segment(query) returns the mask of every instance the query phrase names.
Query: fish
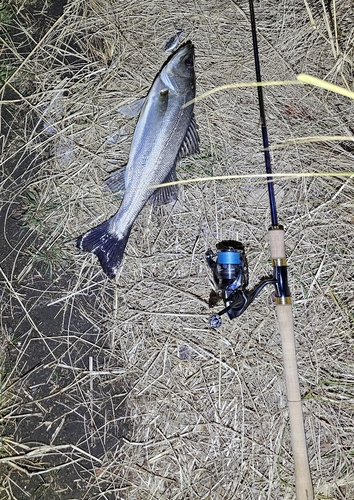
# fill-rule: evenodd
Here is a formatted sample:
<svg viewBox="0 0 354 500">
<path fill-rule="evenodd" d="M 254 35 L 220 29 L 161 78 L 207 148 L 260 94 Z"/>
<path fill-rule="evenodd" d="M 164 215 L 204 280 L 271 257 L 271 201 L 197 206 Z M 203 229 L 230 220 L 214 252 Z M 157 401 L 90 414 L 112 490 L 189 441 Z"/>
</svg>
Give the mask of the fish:
<svg viewBox="0 0 354 500">
<path fill-rule="evenodd" d="M 106 181 L 107 187 L 114 193 L 123 193 L 123 199 L 117 212 L 110 218 L 77 238 L 76 245 L 82 251 L 94 253 L 98 258 L 104 272 L 111 280 L 115 277 L 121 264 L 128 239 L 135 220 L 148 201 L 156 205 L 165 204 L 177 199 L 179 189 L 174 185 L 155 189 L 156 185 L 176 181 L 176 164 L 180 158 L 199 152 L 199 138 L 194 113 L 194 104 L 184 105 L 195 97 L 194 45 L 189 40 L 169 57 L 156 77 L 146 98 L 138 100 L 138 105 L 120 108 L 120 112 L 130 115 L 139 114 L 130 149 L 128 162 L 126 166 L 111 174 Z"/>
<path fill-rule="evenodd" d="M 178 45 L 184 33 L 184 30 L 177 30 L 176 34 L 168 40 L 164 48 L 164 51 L 167 52 L 172 52 Z"/>
</svg>

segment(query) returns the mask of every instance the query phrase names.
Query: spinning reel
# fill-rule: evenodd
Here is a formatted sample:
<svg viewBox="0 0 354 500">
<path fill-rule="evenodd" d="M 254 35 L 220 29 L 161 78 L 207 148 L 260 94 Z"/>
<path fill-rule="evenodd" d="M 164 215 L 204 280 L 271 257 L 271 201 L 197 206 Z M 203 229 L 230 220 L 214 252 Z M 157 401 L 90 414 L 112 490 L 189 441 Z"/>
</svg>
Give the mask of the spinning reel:
<svg viewBox="0 0 354 500">
<path fill-rule="evenodd" d="M 288 294 L 288 289 L 286 272 L 283 268 L 284 266 L 273 263 L 274 267 L 274 272 L 273 277 L 264 277 L 252 291 L 247 290 L 248 282 L 248 267 L 243 244 L 233 240 L 226 240 L 216 244 L 217 250 L 215 254 L 210 250 L 206 253 L 206 261 L 213 274 L 213 278 L 216 288 L 222 292 L 222 298 L 225 305 L 225 308 L 210 318 L 210 325 L 215 328 L 220 327 L 222 322 L 221 317 L 226 312 L 231 320 L 241 315 L 254 300 L 266 285 L 273 284 L 276 289 L 276 297 L 282 297 L 284 288 Z"/>
</svg>

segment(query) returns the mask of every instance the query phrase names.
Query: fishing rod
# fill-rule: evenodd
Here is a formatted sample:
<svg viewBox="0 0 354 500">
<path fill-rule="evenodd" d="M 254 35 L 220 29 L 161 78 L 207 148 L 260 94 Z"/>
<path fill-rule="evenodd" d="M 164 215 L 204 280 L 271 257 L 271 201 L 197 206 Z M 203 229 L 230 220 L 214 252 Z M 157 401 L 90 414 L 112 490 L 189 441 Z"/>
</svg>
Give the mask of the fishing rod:
<svg viewBox="0 0 354 500">
<path fill-rule="evenodd" d="M 248 282 L 248 268 L 243 243 L 231 240 L 223 241 L 217 244 L 217 252 L 213 253 L 210 249 L 206 254 L 206 261 L 212 271 L 215 284 L 218 290 L 221 290 L 225 308 L 217 314 L 210 318 L 210 325 L 217 329 L 221 324 L 221 316 L 226 312 L 231 320 L 240 316 L 253 301 L 265 286 L 271 284 L 275 286 L 276 308 L 283 353 L 292 447 L 294 459 L 295 473 L 295 488 L 297 500 L 313 500 L 313 489 L 306 444 L 302 407 L 296 358 L 292 305 L 288 281 L 287 264 L 284 239 L 284 229 L 278 222 L 266 121 L 262 86 L 257 86 L 264 153 L 271 218 L 271 225 L 269 229 L 270 250 L 274 276 L 262 279 L 258 285 L 251 291 L 247 290 Z M 261 84 L 261 75 L 253 0 L 249 0 L 256 79 Z"/>
</svg>

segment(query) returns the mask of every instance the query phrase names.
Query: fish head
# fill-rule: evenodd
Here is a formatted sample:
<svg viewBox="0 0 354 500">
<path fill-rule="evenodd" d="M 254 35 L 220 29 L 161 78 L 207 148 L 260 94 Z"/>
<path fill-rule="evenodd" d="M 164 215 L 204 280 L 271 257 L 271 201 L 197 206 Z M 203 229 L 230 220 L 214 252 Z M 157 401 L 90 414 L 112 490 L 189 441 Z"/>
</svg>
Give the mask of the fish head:
<svg viewBox="0 0 354 500">
<path fill-rule="evenodd" d="M 185 93 L 187 89 L 194 89 L 195 83 L 194 56 L 194 46 L 191 41 L 189 41 L 181 46 L 170 58 L 162 70 L 160 76 L 163 83 L 170 92 L 177 94 Z"/>
</svg>

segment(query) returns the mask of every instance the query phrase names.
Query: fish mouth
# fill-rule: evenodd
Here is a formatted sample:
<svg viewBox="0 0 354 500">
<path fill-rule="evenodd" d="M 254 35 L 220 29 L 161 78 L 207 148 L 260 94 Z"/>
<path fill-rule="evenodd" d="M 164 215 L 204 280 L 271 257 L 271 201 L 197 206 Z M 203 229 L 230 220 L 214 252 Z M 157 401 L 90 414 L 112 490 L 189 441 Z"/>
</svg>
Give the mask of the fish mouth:
<svg viewBox="0 0 354 500">
<path fill-rule="evenodd" d="M 186 54 L 189 52 L 194 52 L 194 46 L 191 40 L 189 40 L 182 45 L 181 45 L 177 52 L 184 53 L 182 54 Z"/>
<path fill-rule="evenodd" d="M 164 66 L 166 66 L 173 61 L 176 62 L 176 61 L 180 61 L 189 54 L 192 54 L 193 58 L 194 56 L 194 46 L 191 40 L 189 40 L 184 43 L 178 47 L 179 48 L 172 53 L 171 53 L 166 61 Z"/>
<path fill-rule="evenodd" d="M 184 44 L 177 50 L 172 58 L 176 60 L 177 65 L 178 63 L 183 61 L 187 68 L 191 69 L 194 65 L 194 47 L 193 43 L 189 40 Z"/>
<path fill-rule="evenodd" d="M 170 60 L 178 58 L 178 59 L 182 59 L 188 54 L 193 54 L 194 56 L 194 46 L 192 42 L 193 41 L 188 40 L 188 41 L 181 45 L 176 51 L 172 53 L 166 62 L 168 63 Z"/>
</svg>

